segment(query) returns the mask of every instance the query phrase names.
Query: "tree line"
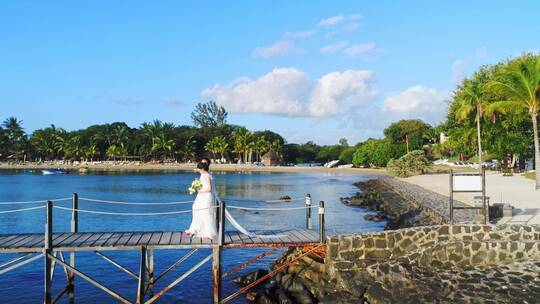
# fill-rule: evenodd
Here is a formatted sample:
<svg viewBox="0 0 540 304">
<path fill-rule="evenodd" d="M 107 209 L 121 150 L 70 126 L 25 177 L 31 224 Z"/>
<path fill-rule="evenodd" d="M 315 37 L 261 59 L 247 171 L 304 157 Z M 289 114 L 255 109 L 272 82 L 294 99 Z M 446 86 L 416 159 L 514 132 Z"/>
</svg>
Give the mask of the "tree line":
<svg viewBox="0 0 540 304">
<path fill-rule="evenodd" d="M 114 160 L 169 161 L 193 161 L 202 156 L 206 156 L 218 160 L 243 163 L 260 161 L 266 152 L 273 151 L 284 163 L 323 162 L 339 158 L 348 163 L 352 161 L 353 147 L 349 147 L 345 139 L 340 140 L 340 143 L 332 146 L 320 146 L 310 141 L 304 144 L 287 143 L 281 135 L 271 131 L 251 131 L 242 126 L 227 124 L 227 111 L 213 101 L 197 104 L 191 116 L 194 125 L 178 125 L 158 120 L 142 123 L 138 128 L 132 128 L 123 122 L 94 125 L 76 131 L 68 131 L 54 125 L 36 130 L 30 134 L 26 133 L 22 121 L 14 117 L 6 118 L 0 126 L 0 160 L 75 160 L 79 161 Z"/>
</svg>

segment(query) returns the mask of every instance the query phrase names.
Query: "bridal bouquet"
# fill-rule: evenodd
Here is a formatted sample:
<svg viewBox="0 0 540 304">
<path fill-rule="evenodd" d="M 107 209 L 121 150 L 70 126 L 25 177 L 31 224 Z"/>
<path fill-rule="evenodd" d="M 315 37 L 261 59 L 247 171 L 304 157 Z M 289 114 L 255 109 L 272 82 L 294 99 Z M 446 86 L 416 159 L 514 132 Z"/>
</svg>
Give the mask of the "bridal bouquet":
<svg viewBox="0 0 540 304">
<path fill-rule="evenodd" d="M 202 188 L 202 184 L 200 180 L 198 179 L 196 179 L 192 181 L 191 185 L 188 189 L 189 192 L 191 196 L 192 195 L 197 192 L 198 192 L 198 190 Z"/>
</svg>

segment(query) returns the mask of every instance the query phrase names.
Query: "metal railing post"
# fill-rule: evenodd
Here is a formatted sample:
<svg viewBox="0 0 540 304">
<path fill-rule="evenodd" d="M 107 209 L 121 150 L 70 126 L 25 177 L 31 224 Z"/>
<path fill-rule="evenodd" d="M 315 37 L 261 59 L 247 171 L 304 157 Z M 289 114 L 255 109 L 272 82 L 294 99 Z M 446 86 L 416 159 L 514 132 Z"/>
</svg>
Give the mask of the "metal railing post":
<svg viewBox="0 0 540 304">
<path fill-rule="evenodd" d="M 485 168 L 482 164 L 481 166 L 481 170 L 482 184 L 482 201 L 484 220 L 484 225 L 487 225 L 488 219 L 488 212 L 486 204 L 486 191 L 485 172 Z"/>
<path fill-rule="evenodd" d="M 320 243 L 324 243 L 325 241 L 325 214 L 324 201 L 320 201 L 319 204 L 318 212 L 319 216 L 319 227 Z"/>
<path fill-rule="evenodd" d="M 52 284 L 52 278 L 51 274 L 52 270 L 51 260 L 48 258 L 52 251 L 52 238 L 53 228 L 52 205 L 52 201 L 46 201 L 46 220 L 45 224 L 44 247 L 43 251 L 44 259 L 44 303 L 48 304 L 52 303 L 52 294 L 51 290 Z"/>
<path fill-rule="evenodd" d="M 450 170 L 449 177 L 449 211 L 450 221 L 450 225 L 453 225 L 453 214 L 454 210 L 453 205 L 453 182 L 453 170 Z"/>
<path fill-rule="evenodd" d="M 72 199 L 72 206 L 71 229 L 71 233 L 78 233 L 78 194 L 73 192 Z M 73 271 L 69 271 L 68 278 L 68 295 L 70 303 L 74 303 L 75 274 Z M 75 253 L 73 250 L 70 254 L 70 258 L 69 263 L 71 267 L 75 268 Z"/>
<path fill-rule="evenodd" d="M 312 228 L 312 212 L 311 208 L 312 202 L 311 195 L 309 194 L 307 194 L 305 198 L 306 212 L 306 229 L 311 230 Z"/>
</svg>

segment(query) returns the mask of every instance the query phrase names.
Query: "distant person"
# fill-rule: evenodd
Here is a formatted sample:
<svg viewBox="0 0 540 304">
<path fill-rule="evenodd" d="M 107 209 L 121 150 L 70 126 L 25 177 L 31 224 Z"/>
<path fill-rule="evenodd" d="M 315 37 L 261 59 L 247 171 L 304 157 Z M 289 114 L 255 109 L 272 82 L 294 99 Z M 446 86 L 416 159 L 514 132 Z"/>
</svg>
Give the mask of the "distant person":
<svg viewBox="0 0 540 304">
<path fill-rule="evenodd" d="M 197 195 L 193 204 L 192 211 L 193 216 L 190 228 L 184 232 L 189 235 L 193 234 L 195 236 L 207 239 L 213 239 L 217 237 L 215 210 L 215 204 L 216 196 L 215 187 L 212 175 L 209 172 L 210 160 L 207 158 L 203 158 L 197 165 L 197 170 L 200 174 L 201 187 L 197 190 Z"/>
</svg>

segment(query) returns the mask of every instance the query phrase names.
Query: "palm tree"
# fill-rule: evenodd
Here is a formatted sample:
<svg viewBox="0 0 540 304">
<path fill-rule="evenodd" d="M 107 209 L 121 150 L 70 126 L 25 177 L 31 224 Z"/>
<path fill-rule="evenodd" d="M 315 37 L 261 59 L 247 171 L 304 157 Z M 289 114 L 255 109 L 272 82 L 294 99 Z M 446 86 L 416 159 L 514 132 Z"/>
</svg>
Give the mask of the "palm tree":
<svg viewBox="0 0 540 304">
<path fill-rule="evenodd" d="M 67 138 L 63 141 L 62 146 L 62 150 L 64 153 L 65 157 L 70 158 L 80 159 L 80 158 L 84 153 L 84 148 L 82 145 L 81 141 L 81 137 L 78 135 L 74 135 L 72 136 L 67 136 Z"/>
<path fill-rule="evenodd" d="M 215 137 L 211 139 L 205 144 L 205 149 L 212 154 L 215 159 L 217 154 L 219 150 L 218 145 L 218 137 Z"/>
<path fill-rule="evenodd" d="M 178 153 L 182 155 L 182 158 L 185 162 L 185 160 L 194 158 L 196 154 L 196 140 L 192 137 L 194 136 L 190 136 L 185 142 L 183 146 L 179 149 Z"/>
<path fill-rule="evenodd" d="M 248 157 L 247 152 L 249 151 L 252 134 L 247 129 L 242 127 L 234 131 L 232 135 L 234 142 L 233 152 L 238 154 L 238 162 L 248 162 Z"/>
<path fill-rule="evenodd" d="M 14 154 L 20 154 L 24 148 L 25 137 L 24 130 L 22 127 L 22 121 L 17 119 L 16 117 L 9 117 L 3 121 L 2 125 L 5 131 L 7 138 L 8 152 Z"/>
<path fill-rule="evenodd" d="M 217 136 L 208 141 L 206 145 L 205 144 L 205 149 L 213 154 L 215 158 L 218 154 L 220 154 L 222 161 L 224 158 L 224 154 L 228 148 L 229 145 L 226 138 L 223 136 Z"/>
<path fill-rule="evenodd" d="M 282 141 L 275 139 L 270 145 L 269 151 L 270 150 L 271 150 L 275 152 L 281 160 L 282 156 L 283 149 L 283 145 Z"/>
<path fill-rule="evenodd" d="M 540 153 L 538 131 L 538 122 L 537 118 L 540 108 L 540 57 L 532 54 L 526 54 L 514 60 L 509 62 L 507 66 L 498 71 L 494 80 L 489 83 L 489 86 L 494 89 L 496 93 L 498 93 L 502 100 L 496 102 L 490 105 L 486 110 L 489 114 L 497 111 L 503 114 L 520 111 L 527 111 L 532 121 L 533 126 L 536 180 L 536 189 L 540 189 Z"/>
<path fill-rule="evenodd" d="M 113 130 L 111 138 L 111 143 L 117 145 L 117 146 L 124 145 L 128 142 L 129 139 L 128 130 L 125 126 L 119 125 L 117 125 Z"/>
<path fill-rule="evenodd" d="M 32 135 L 30 143 L 34 148 L 39 155 L 48 159 L 53 158 L 57 156 L 59 152 L 62 152 L 62 146 L 64 141 L 63 137 L 65 133 L 64 129 L 58 128 L 53 124 L 48 127 L 44 129 L 39 129 L 35 131 Z"/>
<path fill-rule="evenodd" d="M 92 143 L 90 145 L 85 148 L 84 153 L 85 157 L 91 161 L 92 162 L 95 156 L 98 155 L 99 152 L 97 148 L 96 144 Z"/>
<path fill-rule="evenodd" d="M 256 161 L 260 161 L 261 159 L 262 154 L 268 151 L 269 150 L 270 142 L 266 140 L 265 136 L 261 136 L 255 140 L 254 144 L 254 148 L 256 152 Z"/>
<path fill-rule="evenodd" d="M 465 82 L 458 94 L 455 97 L 460 104 L 455 113 L 455 117 L 457 121 L 462 122 L 467 119 L 472 112 L 474 112 L 477 131 L 478 159 L 479 164 L 482 164 L 482 154 L 481 131 L 481 120 L 485 113 L 485 109 L 488 103 L 484 98 L 482 88 L 479 84 L 468 81 Z"/>
<path fill-rule="evenodd" d="M 114 162 L 115 160 L 116 162 L 116 157 L 119 156 L 120 156 L 119 150 L 117 146 L 113 144 L 114 145 L 109 146 L 106 152 L 106 154 L 109 159 L 112 158 Z"/>
<path fill-rule="evenodd" d="M 170 155 L 173 149 L 175 144 L 174 140 L 168 138 L 166 134 L 162 131 L 158 136 L 154 138 L 152 148 L 152 152 L 159 154 L 161 151 L 163 154 L 163 159 L 164 159 L 169 155 Z"/>
</svg>

